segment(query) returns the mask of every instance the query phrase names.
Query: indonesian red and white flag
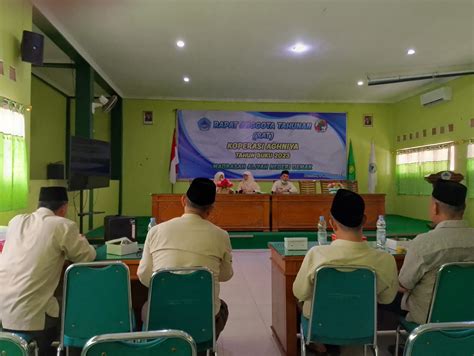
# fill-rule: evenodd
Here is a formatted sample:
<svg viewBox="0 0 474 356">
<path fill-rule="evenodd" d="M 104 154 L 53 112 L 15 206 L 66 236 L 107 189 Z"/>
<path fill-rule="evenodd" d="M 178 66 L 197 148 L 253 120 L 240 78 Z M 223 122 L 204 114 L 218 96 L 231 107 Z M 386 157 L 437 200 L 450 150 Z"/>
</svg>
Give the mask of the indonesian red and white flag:
<svg viewBox="0 0 474 356">
<path fill-rule="evenodd" d="M 178 167 L 179 162 L 178 151 L 177 143 L 176 138 L 176 130 L 175 128 L 173 135 L 171 150 L 170 160 L 169 175 L 170 183 L 175 184 L 176 182 Z"/>
</svg>

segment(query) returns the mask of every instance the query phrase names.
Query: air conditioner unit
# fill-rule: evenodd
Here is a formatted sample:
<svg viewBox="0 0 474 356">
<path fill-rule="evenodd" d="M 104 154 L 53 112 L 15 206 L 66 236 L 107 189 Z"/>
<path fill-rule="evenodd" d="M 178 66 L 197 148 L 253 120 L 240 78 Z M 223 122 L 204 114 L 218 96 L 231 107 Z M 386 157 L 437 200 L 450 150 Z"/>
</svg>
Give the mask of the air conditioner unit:
<svg viewBox="0 0 474 356">
<path fill-rule="evenodd" d="M 428 92 L 420 96 L 420 102 L 422 106 L 426 106 L 434 104 L 440 102 L 447 101 L 451 100 L 452 96 L 452 91 L 450 87 L 441 87 L 441 88 Z"/>
</svg>

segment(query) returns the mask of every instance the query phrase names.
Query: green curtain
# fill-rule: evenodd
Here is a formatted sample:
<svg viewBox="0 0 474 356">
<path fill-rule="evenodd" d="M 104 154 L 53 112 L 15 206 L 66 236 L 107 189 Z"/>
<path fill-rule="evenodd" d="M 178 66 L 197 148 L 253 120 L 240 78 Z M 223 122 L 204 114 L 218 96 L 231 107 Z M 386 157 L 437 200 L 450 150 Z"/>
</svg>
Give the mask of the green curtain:
<svg viewBox="0 0 474 356">
<path fill-rule="evenodd" d="M 468 197 L 470 198 L 474 198 L 474 157 L 467 159 L 467 179 L 468 193 Z"/>
<path fill-rule="evenodd" d="M 449 161 L 426 162 L 420 163 L 396 164 L 397 190 L 398 194 L 403 195 L 430 195 L 432 191 L 432 186 L 424 180 L 424 176 L 432 173 L 436 173 L 440 171 L 449 170 Z"/>
<path fill-rule="evenodd" d="M 14 136 L 0 132 L 0 167 L 2 170 L 0 173 L 0 211 L 8 211 L 22 209 L 27 207 L 28 189 L 28 182 L 26 144 L 24 137 Z"/>
</svg>

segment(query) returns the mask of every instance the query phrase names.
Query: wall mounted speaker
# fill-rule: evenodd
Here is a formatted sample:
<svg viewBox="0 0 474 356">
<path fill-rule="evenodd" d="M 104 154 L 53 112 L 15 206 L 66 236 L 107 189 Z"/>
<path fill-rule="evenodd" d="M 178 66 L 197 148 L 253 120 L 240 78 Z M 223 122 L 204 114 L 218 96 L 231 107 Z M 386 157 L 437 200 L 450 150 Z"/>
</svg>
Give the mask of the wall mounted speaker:
<svg viewBox="0 0 474 356">
<path fill-rule="evenodd" d="M 23 33 L 21 45 L 21 52 L 22 60 L 36 65 L 42 65 L 43 63 L 44 36 L 41 34 L 25 30 Z"/>
</svg>

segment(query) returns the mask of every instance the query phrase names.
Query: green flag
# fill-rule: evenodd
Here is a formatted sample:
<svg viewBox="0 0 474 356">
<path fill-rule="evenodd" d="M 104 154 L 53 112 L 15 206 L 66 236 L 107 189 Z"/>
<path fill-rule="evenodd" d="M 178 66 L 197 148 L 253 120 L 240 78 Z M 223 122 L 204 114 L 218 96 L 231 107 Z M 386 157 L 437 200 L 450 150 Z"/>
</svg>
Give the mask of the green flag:
<svg viewBox="0 0 474 356">
<path fill-rule="evenodd" d="M 352 146 L 352 142 L 350 141 L 349 151 L 347 163 L 347 180 L 355 181 L 356 179 L 356 173 L 354 156 Z"/>
</svg>

